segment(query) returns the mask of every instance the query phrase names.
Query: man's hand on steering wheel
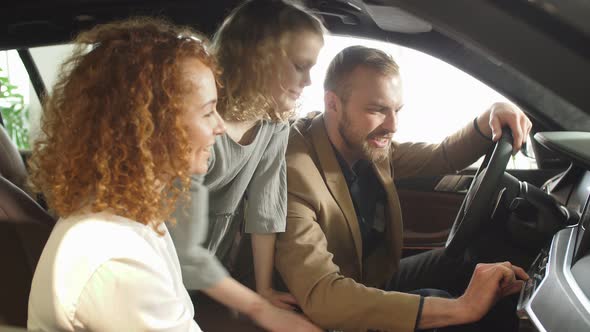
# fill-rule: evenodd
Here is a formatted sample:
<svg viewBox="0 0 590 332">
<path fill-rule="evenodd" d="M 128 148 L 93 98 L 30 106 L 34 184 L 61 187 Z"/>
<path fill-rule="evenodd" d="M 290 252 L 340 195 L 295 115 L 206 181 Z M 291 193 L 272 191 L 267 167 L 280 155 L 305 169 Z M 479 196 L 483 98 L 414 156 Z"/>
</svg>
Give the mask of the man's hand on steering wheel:
<svg viewBox="0 0 590 332">
<path fill-rule="evenodd" d="M 491 136 L 495 143 L 494 148 L 488 152 L 487 156 L 477 172 L 457 215 L 446 243 L 446 252 L 452 256 L 459 256 L 490 219 L 491 203 L 495 201 L 504 172 L 511 155 L 519 150 L 526 141 L 531 128 L 531 122 L 523 112 L 515 106 L 505 103 L 495 103 L 485 112 L 476 119 L 478 128 L 481 134 L 487 137 Z M 505 131 L 504 136 L 502 132 L 503 126 Z"/>
<path fill-rule="evenodd" d="M 495 142 L 499 140 L 502 135 L 502 127 L 509 127 L 511 130 L 513 138 L 513 150 L 515 154 L 518 151 L 526 141 L 529 135 L 532 126 L 531 122 L 524 112 L 514 105 L 502 102 L 495 103 L 477 118 L 477 124 L 480 130 L 486 137 L 490 137 Z"/>
</svg>

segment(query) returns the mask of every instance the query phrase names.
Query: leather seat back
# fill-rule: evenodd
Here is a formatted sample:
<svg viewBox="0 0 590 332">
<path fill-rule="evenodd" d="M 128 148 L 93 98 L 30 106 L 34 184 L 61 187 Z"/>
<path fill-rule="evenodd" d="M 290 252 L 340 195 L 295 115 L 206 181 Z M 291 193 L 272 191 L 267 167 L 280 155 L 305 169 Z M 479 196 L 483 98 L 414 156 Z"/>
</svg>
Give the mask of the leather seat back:
<svg viewBox="0 0 590 332">
<path fill-rule="evenodd" d="M 28 303 L 28 299 L 33 275 L 36 265 L 51 231 L 55 221 L 47 212 L 26 193 L 7 179 L 0 177 L 0 266 L 3 270 L 0 274 L 0 284 L 3 290 L 0 299 L 0 324 L 5 324 L 21 326 L 26 326 Z"/>
<path fill-rule="evenodd" d="M 0 175 L 14 184 L 18 187 L 26 191 L 25 185 L 28 174 L 27 170 L 18 149 L 9 136 L 8 133 L 4 127 L 0 125 Z"/>
</svg>

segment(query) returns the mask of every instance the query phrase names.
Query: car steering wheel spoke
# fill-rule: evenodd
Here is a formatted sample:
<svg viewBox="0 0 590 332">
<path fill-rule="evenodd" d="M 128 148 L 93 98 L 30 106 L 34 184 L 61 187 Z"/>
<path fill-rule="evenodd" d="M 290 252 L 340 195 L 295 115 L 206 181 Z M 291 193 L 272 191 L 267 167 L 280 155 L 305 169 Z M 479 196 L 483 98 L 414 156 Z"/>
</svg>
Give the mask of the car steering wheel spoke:
<svg viewBox="0 0 590 332">
<path fill-rule="evenodd" d="M 512 136 L 509 129 L 504 128 L 503 133 L 501 138 L 487 154 L 482 164 L 479 168 L 463 201 L 453 224 L 446 243 L 446 252 L 451 256 L 457 256 L 461 255 L 471 242 L 475 236 L 491 218 L 491 212 L 502 182 L 502 178 L 512 154 L 513 149 L 512 144 Z"/>
</svg>

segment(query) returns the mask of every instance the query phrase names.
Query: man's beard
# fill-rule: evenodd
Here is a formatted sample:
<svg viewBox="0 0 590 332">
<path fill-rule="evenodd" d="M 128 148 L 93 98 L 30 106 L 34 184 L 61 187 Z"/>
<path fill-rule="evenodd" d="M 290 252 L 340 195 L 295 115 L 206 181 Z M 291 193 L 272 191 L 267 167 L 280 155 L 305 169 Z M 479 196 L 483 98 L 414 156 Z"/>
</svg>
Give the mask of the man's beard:
<svg viewBox="0 0 590 332">
<path fill-rule="evenodd" d="M 348 111 L 343 109 L 343 116 L 338 125 L 338 129 L 339 133 L 347 147 L 357 155 L 360 155 L 362 159 L 368 160 L 374 162 L 380 162 L 387 158 L 390 150 L 390 144 L 383 148 L 373 147 L 369 145 L 368 139 L 375 137 L 381 137 L 391 133 L 387 132 L 375 130 L 367 135 L 367 136 L 354 130 L 348 115 Z"/>
</svg>

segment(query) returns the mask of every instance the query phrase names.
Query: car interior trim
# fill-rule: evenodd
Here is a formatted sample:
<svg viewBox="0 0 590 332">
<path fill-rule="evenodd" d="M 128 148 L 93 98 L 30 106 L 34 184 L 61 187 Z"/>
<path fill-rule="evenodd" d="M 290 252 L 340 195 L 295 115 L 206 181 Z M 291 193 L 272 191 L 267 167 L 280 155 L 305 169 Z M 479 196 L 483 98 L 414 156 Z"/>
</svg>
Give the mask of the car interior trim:
<svg viewBox="0 0 590 332">
<path fill-rule="evenodd" d="M 574 250 L 577 243 L 576 238 L 576 231 L 572 228 L 568 244 L 565 255 L 564 263 L 562 267 L 563 272 L 565 279 L 578 299 L 586 310 L 586 311 L 590 316 L 590 302 L 576 281 L 571 272 L 572 262 L 574 254 Z M 577 226 L 581 228 L 581 225 Z"/>
</svg>

